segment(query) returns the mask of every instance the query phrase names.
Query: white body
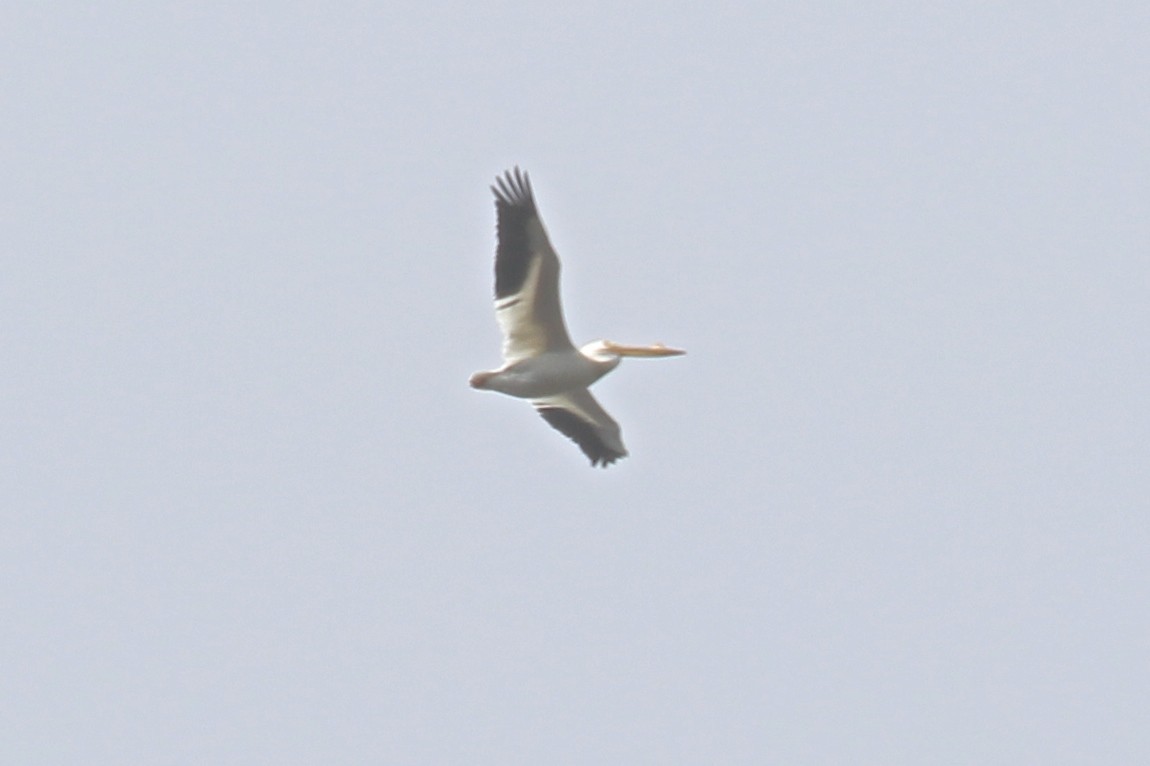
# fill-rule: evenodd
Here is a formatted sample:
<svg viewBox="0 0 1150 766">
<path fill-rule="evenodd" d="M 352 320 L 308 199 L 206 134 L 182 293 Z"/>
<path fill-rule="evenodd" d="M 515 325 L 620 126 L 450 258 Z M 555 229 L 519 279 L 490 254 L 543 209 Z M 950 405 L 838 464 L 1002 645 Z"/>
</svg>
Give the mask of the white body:
<svg viewBox="0 0 1150 766">
<path fill-rule="evenodd" d="M 587 388 L 617 366 L 621 360 L 618 356 L 608 361 L 597 361 L 572 348 L 568 351 L 554 351 L 513 362 L 490 375 L 484 382 L 483 388 L 520 398 L 535 399 L 563 394 L 574 389 Z"/>
</svg>

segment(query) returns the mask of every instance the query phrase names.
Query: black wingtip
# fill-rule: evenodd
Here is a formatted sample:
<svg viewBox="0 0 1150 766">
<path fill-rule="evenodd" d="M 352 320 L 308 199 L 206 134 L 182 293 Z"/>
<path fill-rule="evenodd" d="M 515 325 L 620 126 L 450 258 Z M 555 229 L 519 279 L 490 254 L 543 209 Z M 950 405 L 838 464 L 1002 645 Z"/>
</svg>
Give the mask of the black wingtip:
<svg viewBox="0 0 1150 766">
<path fill-rule="evenodd" d="M 528 174 L 516 165 L 513 170 L 506 170 L 503 175 L 496 177 L 495 184 L 490 187 L 496 199 L 497 208 L 500 204 L 512 207 L 534 208 L 533 192 Z"/>
<path fill-rule="evenodd" d="M 495 265 L 495 295 L 497 299 L 513 295 L 521 290 L 528 275 L 530 263 L 533 257 L 529 232 L 538 215 L 528 177 L 516 166 L 514 171 L 509 170 L 497 178 L 491 189 L 495 197 L 498 242 Z"/>
<path fill-rule="evenodd" d="M 604 469 L 629 453 L 625 451 L 619 451 L 610 447 L 601 440 L 592 426 L 573 413 L 560 407 L 540 407 L 536 410 L 551 426 L 565 435 L 575 443 L 589 459 L 592 467 L 600 466 Z"/>
</svg>

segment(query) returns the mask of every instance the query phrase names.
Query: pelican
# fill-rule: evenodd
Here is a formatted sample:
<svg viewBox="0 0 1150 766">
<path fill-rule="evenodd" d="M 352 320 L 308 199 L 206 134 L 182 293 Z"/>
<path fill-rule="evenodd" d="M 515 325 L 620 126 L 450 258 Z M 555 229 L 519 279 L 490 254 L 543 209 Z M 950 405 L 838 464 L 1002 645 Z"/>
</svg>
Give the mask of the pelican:
<svg viewBox="0 0 1150 766">
<path fill-rule="evenodd" d="M 622 440 L 620 427 L 589 393 L 590 386 L 619 365 L 623 357 L 653 358 L 683 355 L 684 351 L 657 344 L 646 346 L 629 346 L 598 339 L 578 349 L 571 343 L 562 313 L 559 289 L 560 264 L 539 216 L 528 175 L 517 167 L 498 178 L 491 189 L 495 197 L 498 241 L 495 262 L 495 312 L 503 334 L 503 366 L 496 370 L 476 372 L 470 378 L 471 387 L 528 399 L 547 423 L 576 443 L 593 465 L 607 466 L 628 454 Z"/>
</svg>

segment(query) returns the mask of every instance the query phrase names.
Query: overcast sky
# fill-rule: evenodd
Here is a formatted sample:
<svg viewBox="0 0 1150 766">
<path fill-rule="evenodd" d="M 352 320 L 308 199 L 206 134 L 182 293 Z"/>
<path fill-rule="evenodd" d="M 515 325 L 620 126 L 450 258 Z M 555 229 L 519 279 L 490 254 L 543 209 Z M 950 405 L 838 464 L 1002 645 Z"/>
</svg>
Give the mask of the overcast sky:
<svg viewBox="0 0 1150 766">
<path fill-rule="evenodd" d="M 1150 7 L 1143 3 L 598 3 L 336 2 L 6 3 L 0 14 L 0 430 L 0 761 L 25 766 L 69 764 L 1121 764 L 1150 758 L 1150 308 Z M 564 261 L 564 297 L 572 336 L 687 347 L 682 359 L 627 361 L 594 390 L 622 426 L 631 457 L 601 471 L 520 401 L 467 388 L 468 374 L 501 362 L 491 299 L 495 175 L 516 164 L 530 171 L 543 218 Z"/>
</svg>

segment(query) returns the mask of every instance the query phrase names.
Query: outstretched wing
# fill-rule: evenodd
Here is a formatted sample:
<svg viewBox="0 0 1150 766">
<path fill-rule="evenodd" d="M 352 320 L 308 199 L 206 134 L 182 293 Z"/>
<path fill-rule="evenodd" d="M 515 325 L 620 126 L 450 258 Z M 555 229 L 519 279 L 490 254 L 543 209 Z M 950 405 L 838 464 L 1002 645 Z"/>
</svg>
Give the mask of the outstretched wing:
<svg viewBox="0 0 1150 766">
<path fill-rule="evenodd" d="M 622 442 L 620 427 L 598 403 L 586 388 L 572 390 L 560 395 L 533 400 L 532 404 L 549 424 L 575 442 L 590 460 L 592 466 L 601 464 L 605 467 L 628 454 Z"/>
<path fill-rule="evenodd" d="M 545 352 L 573 349 L 563 318 L 559 293 L 560 264 L 538 214 L 528 176 L 517 168 L 496 179 L 496 185 L 491 187 L 496 199 L 498 243 L 495 262 L 495 305 L 497 317 L 504 335 L 503 356 L 508 363 L 535 356 Z"/>
</svg>

